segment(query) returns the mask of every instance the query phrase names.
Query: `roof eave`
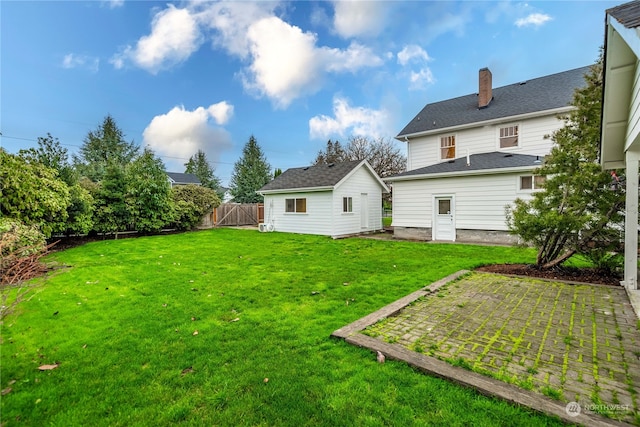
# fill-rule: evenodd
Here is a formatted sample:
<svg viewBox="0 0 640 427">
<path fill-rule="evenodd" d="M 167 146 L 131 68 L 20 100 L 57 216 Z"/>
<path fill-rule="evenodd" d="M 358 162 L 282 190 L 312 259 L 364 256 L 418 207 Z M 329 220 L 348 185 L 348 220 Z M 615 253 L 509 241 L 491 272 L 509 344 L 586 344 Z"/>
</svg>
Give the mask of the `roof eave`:
<svg viewBox="0 0 640 427">
<path fill-rule="evenodd" d="M 484 169 L 464 171 L 446 172 L 436 173 L 420 174 L 385 178 L 385 181 L 393 182 L 400 181 L 420 180 L 440 178 L 472 176 L 482 175 L 503 174 L 533 171 L 539 167 L 539 165 L 534 165 L 530 166 L 523 166 L 503 168 Z"/>
<path fill-rule="evenodd" d="M 453 126 L 418 132 L 407 134 L 400 134 L 395 137 L 396 140 L 408 142 L 409 139 L 443 133 L 449 132 L 453 130 L 460 130 L 491 125 L 516 121 L 545 116 L 563 114 L 575 109 L 574 105 L 552 109 L 539 111 L 511 116 L 506 116 L 479 122 L 475 122 Z"/>
<path fill-rule="evenodd" d="M 336 186 L 322 186 L 320 187 L 314 187 L 292 188 L 277 189 L 271 190 L 266 190 L 258 191 L 257 193 L 263 196 L 265 195 L 274 194 L 295 193 L 312 192 L 333 191 Z"/>
</svg>

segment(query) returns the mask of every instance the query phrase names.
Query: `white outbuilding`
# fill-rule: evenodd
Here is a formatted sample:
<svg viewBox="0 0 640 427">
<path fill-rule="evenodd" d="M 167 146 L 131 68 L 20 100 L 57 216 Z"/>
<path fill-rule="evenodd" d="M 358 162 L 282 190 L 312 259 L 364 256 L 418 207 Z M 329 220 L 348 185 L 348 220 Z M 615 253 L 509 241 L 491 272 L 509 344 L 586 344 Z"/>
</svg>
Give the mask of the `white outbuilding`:
<svg viewBox="0 0 640 427">
<path fill-rule="evenodd" d="M 284 232 L 307 234 L 326 235 L 334 238 L 379 230 L 383 229 L 382 218 L 382 194 L 390 191 L 366 160 L 324 164 L 289 169 L 257 191 L 264 197 L 265 219 L 262 229 Z"/>
</svg>

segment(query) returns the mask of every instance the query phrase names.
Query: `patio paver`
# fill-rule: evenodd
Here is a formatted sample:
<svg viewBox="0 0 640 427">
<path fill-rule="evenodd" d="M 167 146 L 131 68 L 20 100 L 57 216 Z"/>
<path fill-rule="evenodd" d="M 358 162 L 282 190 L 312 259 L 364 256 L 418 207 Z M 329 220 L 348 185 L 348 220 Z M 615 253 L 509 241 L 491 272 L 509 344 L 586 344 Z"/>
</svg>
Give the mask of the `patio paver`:
<svg viewBox="0 0 640 427">
<path fill-rule="evenodd" d="M 638 407 L 640 400 L 640 336 L 638 320 L 622 287 L 559 283 L 536 279 L 508 277 L 494 274 L 462 272 L 414 293 L 353 324 L 334 332 L 334 336 L 374 349 L 384 348 L 389 355 L 402 348 L 406 354 L 417 353 L 422 360 L 446 361 L 454 371 L 469 376 L 471 370 L 525 393 L 524 404 L 535 395 L 544 407 L 552 399 L 557 406 L 554 410 L 532 407 L 563 417 L 558 408 L 565 409 L 565 420 L 595 425 L 599 422 L 609 422 L 596 413 L 629 423 L 639 423 Z M 566 411 L 568 402 L 578 402 L 581 416 Z"/>
</svg>

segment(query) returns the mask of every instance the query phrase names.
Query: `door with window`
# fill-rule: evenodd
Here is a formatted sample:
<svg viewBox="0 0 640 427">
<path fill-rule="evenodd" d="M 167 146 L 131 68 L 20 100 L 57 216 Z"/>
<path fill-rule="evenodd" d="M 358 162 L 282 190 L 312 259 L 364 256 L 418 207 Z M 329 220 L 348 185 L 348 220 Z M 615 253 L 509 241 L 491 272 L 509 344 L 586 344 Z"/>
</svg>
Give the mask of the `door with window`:
<svg viewBox="0 0 640 427">
<path fill-rule="evenodd" d="M 433 240 L 455 241 L 454 201 L 453 196 L 438 196 L 434 198 L 435 217 L 433 235 Z"/>
</svg>

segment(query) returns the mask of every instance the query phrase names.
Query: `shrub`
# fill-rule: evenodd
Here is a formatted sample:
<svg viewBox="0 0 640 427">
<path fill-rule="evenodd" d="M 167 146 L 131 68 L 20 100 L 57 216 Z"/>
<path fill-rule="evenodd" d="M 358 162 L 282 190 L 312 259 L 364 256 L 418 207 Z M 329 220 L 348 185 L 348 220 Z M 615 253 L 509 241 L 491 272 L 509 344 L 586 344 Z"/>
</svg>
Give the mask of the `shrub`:
<svg viewBox="0 0 640 427">
<path fill-rule="evenodd" d="M 47 249 L 44 234 L 34 225 L 28 226 L 17 220 L 5 217 L 0 219 L 0 253 L 1 257 L 0 266 L 0 319 L 2 319 L 13 310 L 30 289 L 22 283 L 44 271 L 44 267 L 39 261 L 40 257 L 46 253 Z"/>
<path fill-rule="evenodd" d="M 193 228 L 199 224 L 203 216 L 209 212 L 214 208 L 219 206 L 221 202 L 217 194 L 214 190 L 205 187 L 194 185 L 184 185 L 171 188 L 172 197 L 174 202 L 174 221 L 173 226 L 181 230 L 188 230 Z"/>
</svg>

